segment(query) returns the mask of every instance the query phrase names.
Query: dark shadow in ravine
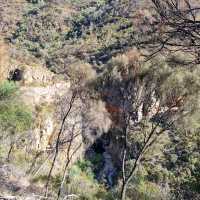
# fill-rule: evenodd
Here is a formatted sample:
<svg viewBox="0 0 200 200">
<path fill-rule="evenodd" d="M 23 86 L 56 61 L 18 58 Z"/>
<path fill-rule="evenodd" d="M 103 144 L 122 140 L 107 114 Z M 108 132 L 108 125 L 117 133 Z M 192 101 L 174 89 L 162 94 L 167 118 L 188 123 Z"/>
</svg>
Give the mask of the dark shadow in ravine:
<svg viewBox="0 0 200 200">
<path fill-rule="evenodd" d="M 110 143 L 110 138 L 108 134 L 104 134 L 94 142 L 87 150 L 85 154 L 86 159 L 90 161 L 91 162 L 93 167 L 93 171 L 95 175 L 95 179 L 99 182 L 106 185 L 107 188 L 111 188 L 116 184 L 117 176 L 117 168 L 114 163 L 112 157 L 112 156 L 107 150 Z"/>
</svg>

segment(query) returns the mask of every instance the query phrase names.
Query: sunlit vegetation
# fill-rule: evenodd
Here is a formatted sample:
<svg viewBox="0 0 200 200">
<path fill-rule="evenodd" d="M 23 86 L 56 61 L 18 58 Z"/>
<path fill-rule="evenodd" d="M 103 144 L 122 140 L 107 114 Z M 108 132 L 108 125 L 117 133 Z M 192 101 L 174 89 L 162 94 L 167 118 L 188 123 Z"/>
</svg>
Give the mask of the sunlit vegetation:
<svg viewBox="0 0 200 200">
<path fill-rule="evenodd" d="M 199 31 L 200 24 L 198 2 L 194 0 L 141 0 L 116 0 L 58 0 L 54 1 L 40 0 L 19 1 L 22 6 L 5 2 L 0 7 L 0 12 L 6 13 L 0 29 L 3 41 L 0 51 L 0 91 L 0 141 L 0 163 L 10 163 L 23 169 L 33 184 L 42 188 L 42 194 L 48 198 L 66 199 L 68 195 L 81 200 L 190 200 L 200 200 L 200 77 L 199 46 L 200 42 Z M 2 75 L 6 70 L 15 66 L 16 60 L 26 60 L 29 64 L 36 63 L 54 73 L 56 80 L 61 81 L 58 85 L 66 81 L 70 82 L 70 88 L 63 97 L 55 98 L 56 102 L 44 103 L 37 105 L 35 110 L 28 107 L 29 102 L 23 102 L 21 98 L 21 85 Z M 38 141 L 42 141 L 45 132 L 52 128 L 51 141 L 45 149 L 33 149 L 31 145 L 33 127 L 41 131 Z M 38 124 L 33 126 L 34 121 L 39 115 L 42 120 Z M 49 117 L 55 120 L 52 124 L 45 121 Z M 43 121 L 46 126 L 44 131 L 40 130 Z M 42 89 L 31 83 L 33 89 Z M 48 88 L 48 81 L 43 86 Z M 9 60 L 8 54 L 13 58 Z M 12 12 L 16 8 L 16 13 Z"/>
</svg>

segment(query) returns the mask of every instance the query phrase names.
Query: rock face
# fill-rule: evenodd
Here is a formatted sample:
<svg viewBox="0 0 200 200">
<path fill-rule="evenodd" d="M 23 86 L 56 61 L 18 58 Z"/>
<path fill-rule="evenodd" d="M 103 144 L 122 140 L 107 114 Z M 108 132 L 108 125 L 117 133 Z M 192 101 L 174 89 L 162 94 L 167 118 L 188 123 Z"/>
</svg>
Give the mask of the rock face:
<svg viewBox="0 0 200 200">
<path fill-rule="evenodd" d="M 45 85 L 45 84 L 49 85 L 54 83 L 54 81 L 55 75 L 49 71 L 42 67 L 31 67 L 27 66 L 29 67 L 23 67 L 25 68 L 23 74 L 23 83 L 26 85 L 32 84 L 37 85 L 37 84 L 41 85 L 41 84 Z"/>
<path fill-rule="evenodd" d="M 60 97 L 68 91 L 70 87 L 70 82 L 66 83 L 67 82 L 60 82 L 62 83 L 57 83 L 52 85 L 42 86 L 25 86 L 20 88 L 21 94 L 21 96 L 25 103 L 27 102 L 30 105 L 36 106 L 39 105 L 46 103 L 47 104 L 53 103 L 58 97 Z"/>
<path fill-rule="evenodd" d="M 31 67 L 25 66 L 27 67 L 23 67 L 23 77 L 21 81 L 22 85 L 20 88 L 20 96 L 25 103 L 32 109 L 35 114 L 35 118 L 33 128 L 30 132 L 32 143 L 32 148 L 37 151 L 43 151 L 47 149 L 49 142 L 49 138 L 57 131 L 57 125 L 58 123 L 55 114 L 57 100 L 60 98 L 70 90 L 70 81 L 66 82 L 61 80 L 56 80 L 55 75 L 46 69 L 38 66 L 36 67 Z"/>
<path fill-rule="evenodd" d="M 31 134 L 34 142 L 33 141 L 33 146 L 32 148 L 40 151 L 44 151 L 47 147 L 48 145 L 49 137 L 53 134 L 54 128 L 54 121 L 52 116 L 49 116 L 45 119 L 37 118 L 36 123 L 37 125 Z"/>
<path fill-rule="evenodd" d="M 32 146 L 34 150 L 43 151 L 48 147 L 49 143 L 51 137 L 58 132 L 59 128 L 58 126 L 60 123 L 57 119 L 55 113 L 55 106 L 56 98 L 57 98 L 62 94 L 62 90 L 56 90 L 54 87 L 48 87 L 46 88 L 27 88 L 24 90 L 20 90 L 23 92 L 22 96 L 24 100 L 28 101 L 28 104 L 34 106 L 36 110 L 35 111 L 35 118 L 34 127 L 35 127 L 31 132 L 31 137 L 33 140 Z M 60 91 L 59 95 L 57 95 L 57 91 Z M 65 91 L 67 87 L 62 89 L 64 90 L 65 88 Z"/>
<path fill-rule="evenodd" d="M 55 143 L 62 121 L 64 116 L 67 112 L 70 104 L 71 94 L 70 82 L 61 81 L 54 84 L 39 86 L 26 85 L 21 87 L 20 90 L 23 101 L 27 103 L 27 105 L 31 106 L 35 112 L 35 118 L 34 127 L 30 134 L 32 139 L 32 149 L 38 151 L 44 151 L 48 148 L 55 147 Z M 79 147 L 79 149 L 73 157 L 74 160 L 82 156 L 84 152 L 88 145 L 92 144 L 96 139 L 109 130 L 111 123 L 110 117 L 105 107 L 105 104 L 101 101 L 94 101 L 88 100 L 87 103 L 82 101 L 81 99 L 77 98 L 74 103 L 72 109 L 67 118 L 64 124 L 64 127 L 61 139 L 61 143 L 68 145 L 73 136 L 73 141 L 71 146 L 72 152 Z"/>
<path fill-rule="evenodd" d="M 67 112 L 69 108 L 72 95 L 72 90 L 70 81 L 66 81 L 62 80 L 53 73 L 38 64 L 28 64 L 20 63 L 17 61 L 9 62 L 9 57 L 4 57 L 4 53 L 8 55 L 6 48 L 2 47 L 2 52 L 0 44 L 0 79 L 5 80 L 7 79 L 15 81 L 19 87 L 20 97 L 27 106 L 30 107 L 33 113 L 33 124 L 27 135 L 27 143 L 31 145 L 26 145 L 28 152 L 40 153 L 55 148 L 57 138 L 62 122 L 64 116 Z M 71 164 L 75 162 L 79 158 L 83 157 L 86 149 L 98 138 L 104 133 L 108 131 L 111 125 L 110 115 L 109 114 L 104 103 L 99 100 L 92 100 L 90 99 L 84 100 L 79 97 L 77 97 L 69 114 L 64 124 L 60 140 L 60 142 L 62 149 L 56 163 L 55 171 L 60 170 L 64 165 L 66 161 L 66 157 L 67 153 L 72 155 Z M 70 145 L 70 150 L 67 152 L 69 147 Z"/>
</svg>

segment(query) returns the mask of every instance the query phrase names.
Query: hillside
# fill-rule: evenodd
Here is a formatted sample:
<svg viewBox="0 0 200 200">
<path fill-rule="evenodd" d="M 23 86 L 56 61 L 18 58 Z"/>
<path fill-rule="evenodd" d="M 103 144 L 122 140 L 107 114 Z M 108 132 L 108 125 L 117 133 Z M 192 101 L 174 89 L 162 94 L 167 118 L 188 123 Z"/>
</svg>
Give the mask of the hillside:
<svg viewBox="0 0 200 200">
<path fill-rule="evenodd" d="M 0 0 L 0 185 L 0 199 L 9 200 L 37 200 L 41 199 L 58 200 L 175 200 L 200 200 L 200 61 L 199 57 L 200 53 L 200 3 L 196 0 L 58 0 Z"/>
</svg>

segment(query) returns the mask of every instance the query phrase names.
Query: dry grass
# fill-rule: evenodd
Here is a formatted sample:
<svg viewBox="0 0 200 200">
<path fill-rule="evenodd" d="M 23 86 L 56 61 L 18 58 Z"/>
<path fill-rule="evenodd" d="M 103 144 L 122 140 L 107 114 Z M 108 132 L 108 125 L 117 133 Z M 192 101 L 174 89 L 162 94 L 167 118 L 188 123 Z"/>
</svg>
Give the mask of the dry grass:
<svg viewBox="0 0 200 200">
<path fill-rule="evenodd" d="M 15 28 L 16 27 L 16 23 L 19 21 L 23 14 L 23 10 L 27 3 L 25 0 L 8 0 L 10 1 L 5 0 L 1 0 L 0 3 L 0 37 L 3 33 L 6 36 L 11 33 Z"/>
<path fill-rule="evenodd" d="M 5 79 L 7 75 L 7 71 L 9 64 L 9 52 L 8 54 L 9 49 L 8 45 L 2 41 L 0 41 L 0 81 L 4 80 Z"/>
</svg>

